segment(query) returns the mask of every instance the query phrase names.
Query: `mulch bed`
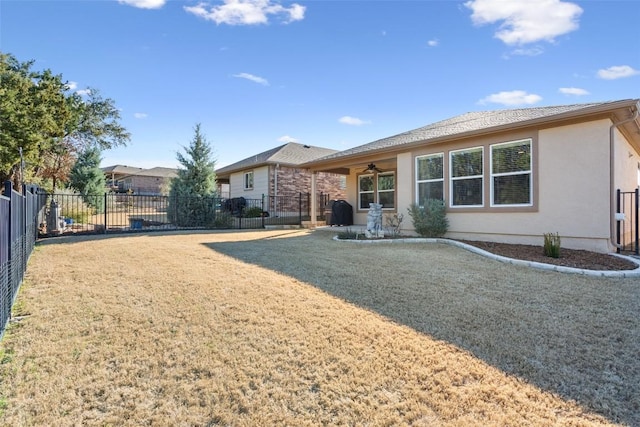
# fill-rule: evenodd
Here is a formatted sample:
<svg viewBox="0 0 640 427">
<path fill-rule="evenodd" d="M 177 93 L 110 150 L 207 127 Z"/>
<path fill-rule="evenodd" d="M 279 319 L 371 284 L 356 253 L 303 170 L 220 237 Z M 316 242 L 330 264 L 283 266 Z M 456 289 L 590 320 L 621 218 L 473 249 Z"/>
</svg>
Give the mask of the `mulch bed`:
<svg viewBox="0 0 640 427">
<path fill-rule="evenodd" d="M 545 256 L 542 246 L 496 243 L 492 242 L 470 241 L 459 240 L 462 242 L 495 254 L 511 258 L 582 269 L 597 270 L 633 270 L 638 267 L 634 262 L 608 254 L 597 253 L 583 250 L 575 250 L 562 248 L 559 259 Z"/>
</svg>

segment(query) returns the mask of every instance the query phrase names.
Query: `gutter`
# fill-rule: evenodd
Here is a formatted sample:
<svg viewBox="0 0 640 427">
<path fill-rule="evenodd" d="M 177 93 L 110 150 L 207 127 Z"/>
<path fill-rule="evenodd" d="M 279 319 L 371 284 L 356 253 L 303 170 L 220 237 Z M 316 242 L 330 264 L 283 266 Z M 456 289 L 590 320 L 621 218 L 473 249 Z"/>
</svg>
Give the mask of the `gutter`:
<svg viewBox="0 0 640 427">
<path fill-rule="evenodd" d="M 639 107 L 637 103 L 631 117 L 618 122 L 614 122 L 610 127 L 609 135 L 610 163 L 610 177 L 609 175 L 610 183 L 610 243 L 615 247 L 619 249 L 623 248 L 621 244 L 616 243 L 616 222 L 617 224 L 616 215 L 616 196 L 614 179 L 615 157 L 614 128 L 615 129 L 626 123 L 634 121 L 639 117 Z"/>
</svg>

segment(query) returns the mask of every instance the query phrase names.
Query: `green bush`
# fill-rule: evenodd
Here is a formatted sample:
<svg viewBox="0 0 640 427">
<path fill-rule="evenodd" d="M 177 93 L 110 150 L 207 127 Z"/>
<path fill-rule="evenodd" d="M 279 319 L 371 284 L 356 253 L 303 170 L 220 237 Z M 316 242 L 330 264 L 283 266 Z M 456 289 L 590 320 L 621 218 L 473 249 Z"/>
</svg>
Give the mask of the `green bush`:
<svg viewBox="0 0 640 427">
<path fill-rule="evenodd" d="M 544 233 L 544 252 L 545 256 L 555 258 L 560 258 L 560 253 L 561 239 L 558 233 L 555 234 L 551 233 Z"/>
<path fill-rule="evenodd" d="M 449 224 L 446 214 L 445 204 L 442 200 L 436 199 L 428 199 L 423 207 L 415 204 L 410 205 L 409 209 L 409 214 L 412 219 L 415 231 L 421 236 L 430 238 L 441 237 L 445 235 L 448 230 Z"/>
<path fill-rule="evenodd" d="M 261 217 L 263 212 L 261 208 L 256 206 L 245 209 L 242 216 L 246 218 L 254 218 Z"/>
<path fill-rule="evenodd" d="M 341 240 L 353 240 L 357 239 L 357 233 L 349 228 L 347 228 L 347 229 L 338 233 L 337 237 Z"/>
<path fill-rule="evenodd" d="M 228 212 L 216 212 L 212 222 L 210 225 L 211 228 L 218 228 L 225 229 L 232 228 L 234 224 L 234 217 Z"/>
</svg>

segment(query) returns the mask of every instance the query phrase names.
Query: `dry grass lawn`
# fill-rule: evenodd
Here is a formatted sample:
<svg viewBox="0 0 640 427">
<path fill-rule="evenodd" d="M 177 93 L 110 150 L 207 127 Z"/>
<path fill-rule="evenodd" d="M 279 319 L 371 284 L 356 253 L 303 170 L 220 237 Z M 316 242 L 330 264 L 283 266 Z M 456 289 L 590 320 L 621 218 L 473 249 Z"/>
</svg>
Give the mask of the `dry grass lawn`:
<svg viewBox="0 0 640 427">
<path fill-rule="evenodd" d="M 372 426 L 419 425 L 453 426 L 468 425 L 640 425 L 640 285 L 638 279 L 607 279 L 540 271 L 498 263 L 455 247 L 432 244 L 364 245 L 332 241 L 326 232 L 279 231 L 149 234 L 49 240 L 34 252 L 16 309 L 21 320 L 12 323 L 0 346 L 0 425 L 13 426 L 165 426 L 367 425 Z"/>
</svg>

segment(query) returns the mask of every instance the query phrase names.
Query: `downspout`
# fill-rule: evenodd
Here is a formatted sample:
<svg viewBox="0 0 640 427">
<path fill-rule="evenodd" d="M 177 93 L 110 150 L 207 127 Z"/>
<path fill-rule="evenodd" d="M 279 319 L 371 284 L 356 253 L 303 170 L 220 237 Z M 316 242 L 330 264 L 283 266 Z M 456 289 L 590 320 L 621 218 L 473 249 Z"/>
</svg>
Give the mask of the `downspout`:
<svg viewBox="0 0 640 427">
<path fill-rule="evenodd" d="M 615 133 L 614 130 L 621 125 L 634 121 L 639 117 L 638 105 L 637 104 L 631 117 L 618 122 L 614 122 L 610 127 L 609 136 L 610 162 L 610 237 L 610 241 L 613 246 L 619 249 L 624 248 L 616 242 L 616 195 L 614 179 L 615 175 L 615 144 L 614 137 Z"/>
</svg>

